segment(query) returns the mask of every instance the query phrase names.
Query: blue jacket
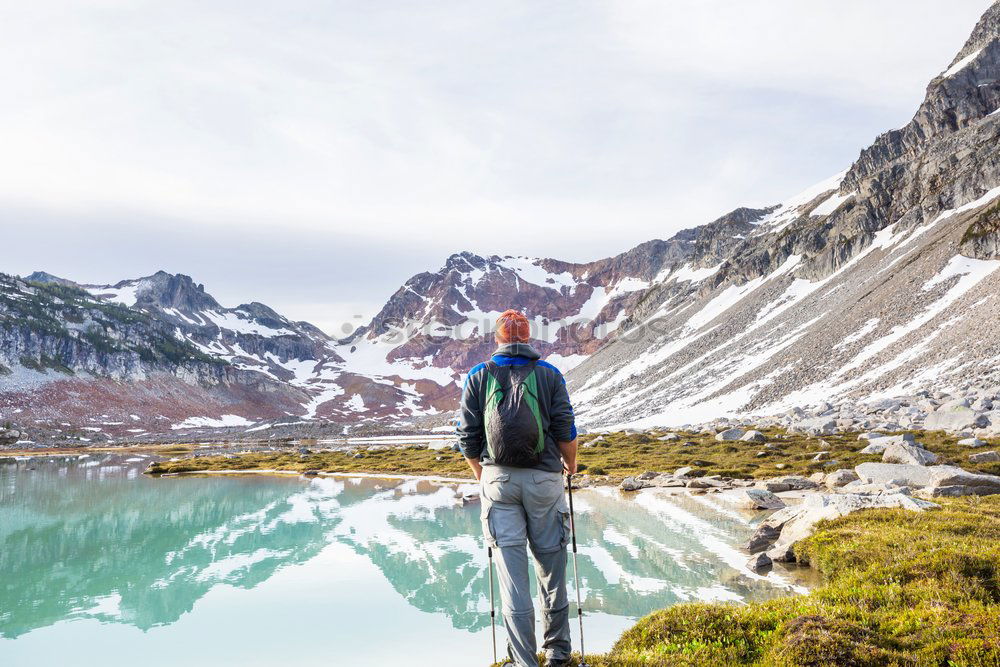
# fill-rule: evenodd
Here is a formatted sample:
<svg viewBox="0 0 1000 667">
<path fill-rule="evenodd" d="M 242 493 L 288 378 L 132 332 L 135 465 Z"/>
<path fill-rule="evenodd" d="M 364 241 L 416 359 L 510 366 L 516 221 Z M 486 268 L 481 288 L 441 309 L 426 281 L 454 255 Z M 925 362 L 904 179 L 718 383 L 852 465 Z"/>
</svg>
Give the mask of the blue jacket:
<svg viewBox="0 0 1000 667">
<path fill-rule="evenodd" d="M 517 366 L 537 361 L 535 374 L 538 382 L 540 410 L 545 437 L 545 448 L 536 469 L 557 472 L 562 470 L 561 456 L 557 443 L 573 441 L 577 436 L 573 412 L 562 374 L 552 365 L 544 361 L 539 361 L 540 355 L 528 344 L 516 344 L 501 345 L 491 359 L 499 366 Z M 486 448 L 483 414 L 485 405 L 485 385 L 486 381 L 485 364 L 479 364 L 470 371 L 466 379 L 461 400 L 461 419 L 456 432 L 464 455 L 468 458 L 479 458 L 483 465 L 493 465 Z"/>
</svg>

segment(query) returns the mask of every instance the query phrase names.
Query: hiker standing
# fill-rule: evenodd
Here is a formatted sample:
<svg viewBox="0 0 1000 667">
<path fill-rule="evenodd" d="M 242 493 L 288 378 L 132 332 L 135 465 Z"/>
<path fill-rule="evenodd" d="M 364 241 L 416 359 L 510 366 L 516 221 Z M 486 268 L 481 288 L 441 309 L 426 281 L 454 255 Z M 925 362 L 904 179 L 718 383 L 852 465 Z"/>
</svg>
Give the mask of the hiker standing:
<svg viewBox="0 0 1000 667">
<path fill-rule="evenodd" d="M 482 520 L 486 540 L 497 556 L 501 600 L 510 657 L 521 667 L 537 667 L 534 608 L 530 589 L 526 546 L 530 546 L 535 562 L 543 624 L 543 648 L 550 666 L 566 665 L 570 656 L 570 629 L 566 582 L 567 546 L 570 537 L 569 512 L 563 492 L 563 472 L 576 473 L 577 435 L 573 413 L 562 374 L 553 366 L 543 361 L 530 344 L 530 325 L 522 313 L 510 309 L 498 317 L 495 337 L 498 347 L 490 360 L 473 368 L 466 379 L 461 404 L 461 423 L 457 430 L 462 451 L 481 484 Z"/>
</svg>

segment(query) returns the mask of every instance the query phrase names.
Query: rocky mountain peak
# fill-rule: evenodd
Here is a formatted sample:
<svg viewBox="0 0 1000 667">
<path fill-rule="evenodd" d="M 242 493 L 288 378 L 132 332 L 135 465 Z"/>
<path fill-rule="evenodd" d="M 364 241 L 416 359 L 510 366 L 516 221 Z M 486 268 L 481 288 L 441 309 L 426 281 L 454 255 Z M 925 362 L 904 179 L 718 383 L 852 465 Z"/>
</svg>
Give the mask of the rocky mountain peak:
<svg viewBox="0 0 1000 667">
<path fill-rule="evenodd" d="M 1000 1 L 993 3 L 977 23 L 965 45 L 951 64 L 951 67 L 967 56 L 987 46 L 1000 36 Z"/>
<path fill-rule="evenodd" d="M 78 287 L 79 285 L 72 281 L 54 275 L 44 271 L 35 271 L 23 279 L 29 282 L 34 282 L 50 284 L 56 284 L 69 287 Z"/>
<path fill-rule="evenodd" d="M 189 313 L 205 310 L 217 310 L 222 308 L 217 301 L 205 292 L 204 284 L 196 284 L 191 277 L 183 274 L 171 274 L 164 271 L 158 271 L 154 275 L 136 280 L 123 281 L 115 285 L 116 289 L 135 287 L 136 306 L 152 306 L 162 308 L 170 308 Z"/>
</svg>

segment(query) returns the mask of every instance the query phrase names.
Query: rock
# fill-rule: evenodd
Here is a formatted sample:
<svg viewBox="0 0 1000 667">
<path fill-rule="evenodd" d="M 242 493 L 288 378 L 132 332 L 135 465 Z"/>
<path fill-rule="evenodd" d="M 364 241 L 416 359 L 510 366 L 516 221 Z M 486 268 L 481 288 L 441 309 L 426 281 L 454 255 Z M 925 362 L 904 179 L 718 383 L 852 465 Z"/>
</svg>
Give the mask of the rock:
<svg viewBox="0 0 1000 667">
<path fill-rule="evenodd" d="M 302 473 L 303 476 L 310 477 L 317 476 L 320 472 L 316 470 L 307 470 Z"/>
<path fill-rule="evenodd" d="M 11 428 L 10 429 L 4 428 L 0 428 L 0 445 L 13 445 L 21 439 L 21 433 L 19 430 Z"/>
<path fill-rule="evenodd" d="M 785 543 L 781 543 L 777 544 L 766 552 L 767 557 L 773 561 L 771 562 L 795 562 L 795 556 L 791 544 Z"/>
<path fill-rule="evenodd" d="M 755 430 L 750 430 L 743 434 L 739 439 L 746 442 L 766 442 L 767 438 L 762 432 Z"/>
<path fill-rule="evenodd" d="M 619 488 L 623 491 L 630 492 L 639 490 L 650 486 L 645 480 L 639 480 L 634 477 L 626 477 L 621 483 Z"/>
<path fill-rule="evenodd" d="M 978 438 L 967 438 L 958 441 L 958 445 L 966 446 L 974 448 L 983 447 L 988 445 L 988 443 Z"/>
<path fill-rule="evenodd" d="M 811 460 L 816 462 L 821 461 L 831 453 L 828 451 L 820 451 L 813 456 Z"/>
<path fill-rule="evenodd" d="M 795 423 L 792 427 L 793 430 L 811 435 L 831 435 L 837 430 L 837 424 L 835 420 L 824 417 L 817 417 L 819 418 L 806 419 Z"/>
<path fill-rule="evenodd" d="M 816 472 L 809 476 L 810 481 L 814 482 L 818 485 L 822 485 L 824 482 L 827 474 L 820 472 Z"/>
<path fill-rule="evenodd" d="M 794 510 L 793 516 L 784 522 L 779 539 L 779 544 L 790 545 L 810 535 L 818 521 L 838 518 L 862 509 L 891 508 L 903 508 L 915 511 L 922 511 L 939 507 L 934 503 L 916 499 L 902 494 L 878 495 L 845 494 L 841 495 L 808 495 L 801 504 L 790 509 Z"/>
<path fill-rule="evenodd" d="M 762 483 L 763 488 L 772 493 L 777 493 L 789 491 L 792 489 L 791 485 L 783 482 L 769 480 Z"/>
<path fill-rule="evenodd" d="M 969 455 L 969 461 L 972 463 L 977 463 L 1000 462 L 1000 453 L 993 451 L 986 452 Z"/>
<path fill-rule="evenodd" d="M 689 466 L 685 466 L 678 469 L 674 472 L 673 476 L 676 478 L 683 478 L 688 476 L 693 470 L 693 468 Z"/>
<path fill-rule="evenodd" d="M 649 485 L 661 488 L 677 488 L 685 486 L 685 481 L 681 479 L 677 479 L 668 474 L 662 474 L 649 481 Z"/>
<path fill-rule="evenodd" d="M 675 433 L 669 433 L 656 439 L 660 441 L 671 442 L 680 441 L 680 436 Z"/>
<path fill-rule="evenodd" d="M 787 464 L 781 463 L 779 463 L 774 465 L 777 470 L 783 470 L 787 468 Z"/>
<path fill-rule="evenodd" d="M 819 484 L 813 480 L 800 476 L 793 476 L 780 477 L 776 479 L 777 482 L 787 484 L 791 490 L 809 490 L 818 488 Z"/>
<path fill-rule="evenodd" d="M 754 488 L 745 488 L 738 491 L 735 496 L 737 506 L 743 509 L 758 510 L 773 510 L 785 508 L 785 503 L 773 493 L 764 489 Z"/>
<path fill-rule="evenodd" d="M 891 463 L 913 465 L 922 465 L 924 466 L 936 463 L 938 457 L 925 449 L 912 443 L 900 442 L 896 442 L 888 445 L 883 455 L 883 463 Z"/>
<path fill-rule="evenodd" d="M 780 526 L 775 526 L 766 522 L 760 524 L 749 539 L 744 548 L 751 553 L 756 553 L 765 550 L 777 540 L 780 534 Z"/>
<path fill-rule="evenodd" d="M 298 449 L 298 453 L 301 455 L 307 455 L 312 454 L 311 450 L 305 447 L 302 447 Z"/>
<path fill-rule="evenodd" d="M 858 453 L 864 454 L 883 454 L 890 444 L 915 444 L 915 437 L 911 434 L 903 434 L 895 436 L 881 436 L 869 439 L 869 444 Z"/>
<path fill-rule="evenodd" d="M 766 570 L 772 566 L 772 560 L 764 553 L 758 553 L 750 558 L 747 562 L 748 569 L 755 572 Z"/>
<path fill-rule="evenodd" d="M 646 471 L 636 476 L 636 480 L 645 481 L 651 480 L 659 476 L 659 473 L 650 471 Z"/>
<path fill-rule="evenodd" d="M 365 458 L 366 456 L 365 452 L 360 451 L 355 453 L 352 456 L 353 459 L 356 459 Z"/>
<path fill-rule="evenodd" d="M 759 451 L 754 455 L 758 458 L 766 457 L 768 455 L 767 451 L 761 450 L 763 451 Z"/>
<path fill-rule="evenodd" d="M 915 487 L 924 487 L 930 484 L 935 469 L 944 466 L 928 466 L 881 463 L 862 463 L 855 467 L 855 472 L 863 484 L 884 484 L 898 481 L 903 485 Z"/>
<path fill-rule="evenodd" d="M 714 438 L 718 441 L 732 441 L 739 440 L 744 436 L 745 432 L 743 429 L 735 428 L 732 428 L 721 431 Z"/>
<path fill-rule="evenodd" d="M 976 428 L 983 425 L 986 420 L 984 416 L 971 408 L 967 399 L 956 399 L 945 403 L 929 414 L 925 420 L 924 425 L 925 429 L 930 430 L 959 431 Z"/>
<path fill-rule="evenodd" d="M 726 488 L 728 485 L 724 482 L 716 479 L 702 478 L 694 478 L 687 481 L 686 487 L 692 489 L 722 488 Z"/>
<path fill-rule="evenodd" d="M 876 432 L 868 432 L 862 433 L 857 437 L 859 441 L 872 439 L 884 437 L 884 434 Z"/>
<path fill-rule="evenodd" d="M 828 489 L 834 489 L 839 488 L 859 479 L 859 477 L 853 470 L 847 469 L 840 469 L 825 476 L 824 482 Z"/>
<path fill-rule="evenodd" d="M 973 473 L 954 466 L 935 466 L 929 468 L 931 475 L 930 483 L 916 493 L 922 497 L 948 497 L 972 495 L 991 495 L 1000 493 L 1000 476 L 994 475 Z"/>
</svg>

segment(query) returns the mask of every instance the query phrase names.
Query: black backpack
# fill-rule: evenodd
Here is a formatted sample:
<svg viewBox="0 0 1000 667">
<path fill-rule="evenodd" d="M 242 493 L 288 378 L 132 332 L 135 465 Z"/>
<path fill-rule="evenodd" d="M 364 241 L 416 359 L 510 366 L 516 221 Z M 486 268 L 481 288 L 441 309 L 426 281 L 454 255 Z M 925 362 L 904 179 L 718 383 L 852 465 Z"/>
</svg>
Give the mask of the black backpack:
<svg viewBox="0 0 1000 667">
<path fill-rule="evenodd" d="M 491 360 L 486 363 L 487 378 L 484 411 L 484 422 L 488 453 L 496 464 L 517 467 L 535 467 L 540 461 L 545 445 L 545 440 L 534 361 L 522 366 L 500 366 Z"/>
</svg>

